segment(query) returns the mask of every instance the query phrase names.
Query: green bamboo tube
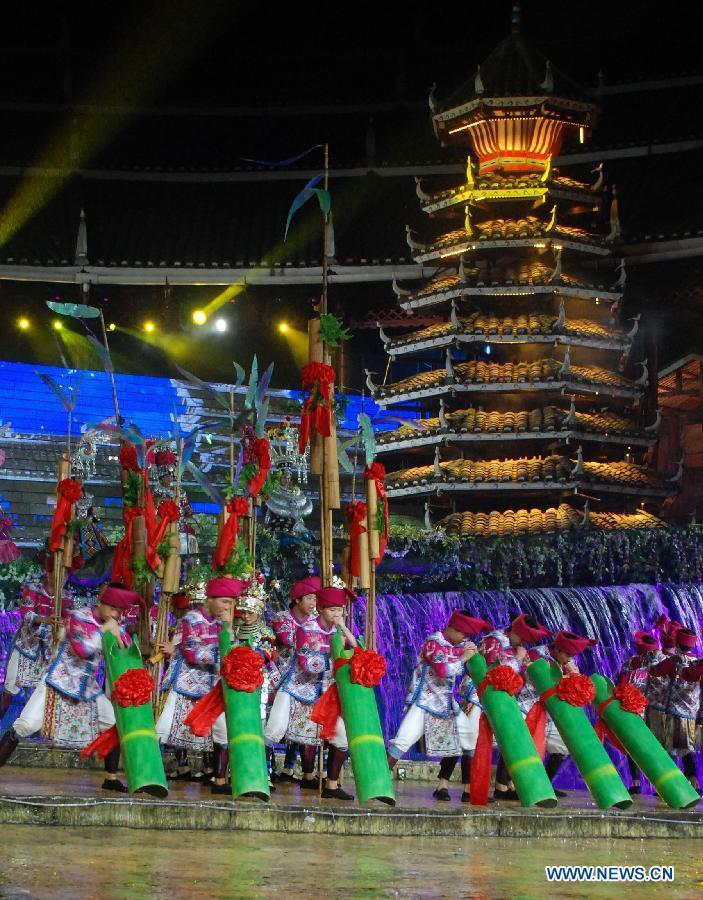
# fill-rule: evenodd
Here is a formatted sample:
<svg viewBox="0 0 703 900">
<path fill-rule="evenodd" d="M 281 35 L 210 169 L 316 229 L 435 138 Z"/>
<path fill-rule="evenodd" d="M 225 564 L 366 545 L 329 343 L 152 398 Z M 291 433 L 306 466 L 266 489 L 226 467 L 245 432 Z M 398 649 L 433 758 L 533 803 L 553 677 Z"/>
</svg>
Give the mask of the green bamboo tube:
<svg viewBox="0 0 703 900">
<path fill-rule="evenodd" d="M 638 714 L 624 711 L 619 700 L 613 700 L 601 711 L 601 718 L 608 726 L 638 767 L 650 781 L 661 798 L 668 806 L 678 809 L 695 806 L 701 800 L 700 796 Z M 599 706 L 613 696 L 614 686 L 610 679 L 595 673 L 590 677 L 596 689 L 595 705 Z"/>
<path fill-rule="evenodd" d="M 395 799 L 374 689 L 351 682 L 350 665 L 339 666 L 335 675 L 349 746 L 349 750 L 358 798 L 361 803 L 376 799 L 395 806 Z M 353 651 L 345 651 L 339 628 L 331 640 L 331 654 L 334 661 L 339 657 L 351 658 Z"/>
<path fill-rule="evenodd" d="M 589 790 L 600 808 L 606 809 L 614 806 L 623 809 L 628 808 L 633 801 L 583 709 L 561 700 L 556 694 L 545 700 L 545 705 Z M 527 674 L 540 695 L 556 686 L 563 676 L 558 665 L 539 659 L 527 667 Z"/>
<path fill-rule="evenodd" d="M 234 799 L 246 795 L 268 801 L 270 796 L 261 711 L 261 689 L 250 692 L 233 690 L 222 677 L 221 682 L 224 698 L 230 763 L 232 795 Z M 221 659 L 222 661 L 231 649 L 231 638 L 228 628 L 222 628 L 219 638 Z"/>
<path fill-rule="evenodd" d="M 168 788 L 158 738 L 156 734 L 152 706 L 149 700 L 140 706 L 122 706 L 113 704 L 128 788 L 131 793 L 142 791 L 160 798 L 168 796 Z M 114 636 L 108 631 L 102 635 L 107 676 L 111 686 L 124 673 L 130 670 L 143 668 L 142 658 L 137 644 L 133 642 L 127 647 L 120 649 Z"/>
<path fill-rule="evenodd" d="M 488 686 L 482 695 L 481 703 L 493 731 L 497 744 L 523 806 L 553 807 L 557 805 L 557 799 L 544 767 L 543 763 L 526 725 L 515 698 L 504 691 Z M 487 667 L 485 658 L 478 653 L 470 658 L 468 663 L 472 679 L 477 686 L 486 678 Z"/>
</svg>

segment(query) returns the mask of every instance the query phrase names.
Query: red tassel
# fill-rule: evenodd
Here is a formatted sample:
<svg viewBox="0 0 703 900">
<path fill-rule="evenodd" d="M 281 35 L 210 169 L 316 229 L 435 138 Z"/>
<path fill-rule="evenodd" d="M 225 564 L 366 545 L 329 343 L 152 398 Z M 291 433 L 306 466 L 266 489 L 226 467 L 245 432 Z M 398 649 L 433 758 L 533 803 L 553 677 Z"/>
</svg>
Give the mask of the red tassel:
<svg viewBox="0 0 703 900">
<path fill-rule="evenodd" d="M 546 752 L 546 725 L 547 717 L 545 704 L 539 699 L 532 707 L 528 713 L 525 721 L 538 753 L 542 759 Z"/>
<path fill-rule="evenodd" d="M 80 754 L 81 758 L 86 758 L 95 753 L 102 760 L 113 750 L 119 746 L 119 738 L 116 726 L 114 726 L 101 733 L 90 743 L 82 749 Z"/>
<path fill-rule="evenodd" d="M 341 714 L 341 704 L 336 683 L 334 681 L 315 703 L 310 717 L 312 721 L 321 726 L 321 738 L 324 740 L 330 740 L 334 735 L 336 728 L 337 721 Z"/>
<path fill-rule="evenodd" d="M 480 715 L 478 738 L 471 766 L 470 801 L 472 805 L 487 806 L 491 772 L 493 733 L 490 724 L 484 712 Z"/>
<path fill-rule="evenodd" d="M 224 697 L 221 683 L 219 680 L 217 685 L 197 701 L 183 722 L 195 736 L 203 737 L 209 734 L 216 719 L 225 710 Z"/>
</svg>

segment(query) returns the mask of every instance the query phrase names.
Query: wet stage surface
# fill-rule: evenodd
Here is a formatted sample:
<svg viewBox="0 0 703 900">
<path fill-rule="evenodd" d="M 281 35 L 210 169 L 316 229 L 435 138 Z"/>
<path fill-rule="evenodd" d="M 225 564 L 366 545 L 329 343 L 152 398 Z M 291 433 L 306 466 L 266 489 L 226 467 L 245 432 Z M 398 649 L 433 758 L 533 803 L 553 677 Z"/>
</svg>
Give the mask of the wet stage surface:
<svg viewBox="0 0 703 900">
<path fill-rule="evenodd" d="M 700 898 L 703 888 L 700 846 L 696 841 L 575 841 L 563 840 L 400 838 L 370 841 L 364 838 L 243 832 L 155 832 L 148 834 L 128 829 L 46 828 L 3 825 L 2 834 L 3 853 L 0 859 L 0 897 L 60 900 L 78 898 L 253 898 L 384 897 L 407 898 L 536 898 L 623 897 Z M 548 884 L 543 867 L 551 865 L 666 865 L 675 867 L 675 884 Z"/>
</svg>

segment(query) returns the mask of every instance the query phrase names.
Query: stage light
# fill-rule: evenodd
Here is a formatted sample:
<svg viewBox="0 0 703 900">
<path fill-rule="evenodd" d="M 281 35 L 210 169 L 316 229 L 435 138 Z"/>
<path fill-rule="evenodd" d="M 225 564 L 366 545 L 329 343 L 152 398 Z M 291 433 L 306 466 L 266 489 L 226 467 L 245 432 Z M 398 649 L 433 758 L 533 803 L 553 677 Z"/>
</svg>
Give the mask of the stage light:
<svg viewBox="0 0 703 900">
<path fill-rule="evenodd" d="M 202 310 L 195 310 L 192 315 L 193 322 L 197 325 L 203 325 L 207 321 L 207 317 L 206 313 Z"/>
<path fill-rule="evenodd" d="M 225 332 L 227 329 L 227 322 L 225 319 L 219 318 L 215 321 L 215 327 L 218 332 L 221 333 Z"/>
<path fill-rule="evenodd" d="M 287 333 L 289 328 L 287 322 L 283 321 L 279 323 L 278 328 L 279 332 L 283 334 Z"/>
<path fill-rule="evenodd" d="M 111 332 L 117 331 L 116 330 L 117 327 L 115 323 L 110 323 L 108 327 L 108 330 Z"/>
<path fill-rule="evenodd" d="M 21 317 L 17 323 L 18 327 L 22 330 L 26 330 L 30 327 L 30 323 L 27 318 Z"/>
<path fill-rule="evenodd" d="M 143 326 L 145 331 L 148 333 L 153 333 L 155 330 L 155 324 L 151 321 L 146 321 Z"/>
<path fill-rule="evenodd" d="M 52 326 L 54 330 L 59 331 L 63 329 L 63 325 L 61 321 L 59 320 L 55 320 L 52 322 Z"/>
</svg>

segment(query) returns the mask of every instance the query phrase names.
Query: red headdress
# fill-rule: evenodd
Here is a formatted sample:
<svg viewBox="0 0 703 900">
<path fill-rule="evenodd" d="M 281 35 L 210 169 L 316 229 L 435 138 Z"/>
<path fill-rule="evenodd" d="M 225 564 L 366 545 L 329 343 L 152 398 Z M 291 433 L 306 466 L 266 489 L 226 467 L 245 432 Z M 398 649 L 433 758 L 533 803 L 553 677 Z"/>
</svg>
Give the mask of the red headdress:
<svg viewBox="0 0 703 900">
<path fill-rule="evenodd" d="M 697 636 L 695 632 L 685 627 L 681 627 L 675 631 L 675 642 L 678 649 L 687 650 L 691 650 L 696 646 L 697 640 Z"/>
<path fill-rule="evenodd" d="M 598 641 L 580 636 L 572 632 L 566 631 L 560 631 L 556 636 L 554 640 L 554 646 L 555 650 L 564 652 L 573 656 L 577 655 L 586 649 L 597 645 Z"/>
<path fill-rule="evenodd" d="M 356 593 L 346 588 L 327 587 L 319 589 L 315 592 L 316 598 L 316 605 L 318 610 L 335 607 L 341 607 L 346 605 L 347 601 L 353 601 L 357 599 Z"/>
<path fill-rule="evenodd" d="M 660 642 L 652 635 L 646 631 L 639 630 L 634 632 L 633 638 L 638 654 L 654 651 L 660 649 Z"/>
<path fill-rule="evenodd" d="M 239 579 L 227 576 L 222 576 L 208 581 L 206 587 L 206 595 L 210 598 L 236 598 L 242 593 L 245 588 L 245 582 Z"/>
<path fill-rule="evenodd" d="M 490 631 L 493 627 L 488 621 L 474 617 L 460 610 L 454 610 L 451 615 L 446 627 L 452 628 L 466 635 L 475 635 L 483 631 Z"/>
<path fill-rule="evenodd" d="M 551 633 L 546 627 L 538 622 L 533 617 L 523 613 L 513 620 L 511 624 L 511 629 L 519 636 L 521 640 L 530 643 L 534 643 L 545 637 L 550 637 Z"/>
<path fill-rule="evenodd" d="M 302 597 L 310 594 L 314 594 L 321 589 L 321 582 L 319 576 L 309 576 L 295 582 L 290 589 L 290 598 L 293 603 Z"/>
<path fill-rule="evenodd" d="M 144 600 L 135 592 L 122 586 L 113 584 L 109 584 L 100 595 L 100 602 L 119 610 L 126 611 L 131 607 L 138 604 L 144 605 Z"/>
</svg>

